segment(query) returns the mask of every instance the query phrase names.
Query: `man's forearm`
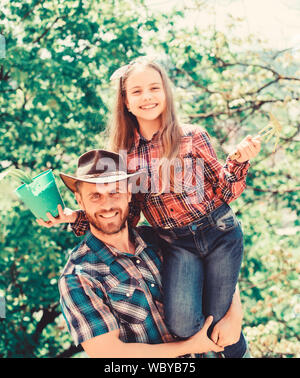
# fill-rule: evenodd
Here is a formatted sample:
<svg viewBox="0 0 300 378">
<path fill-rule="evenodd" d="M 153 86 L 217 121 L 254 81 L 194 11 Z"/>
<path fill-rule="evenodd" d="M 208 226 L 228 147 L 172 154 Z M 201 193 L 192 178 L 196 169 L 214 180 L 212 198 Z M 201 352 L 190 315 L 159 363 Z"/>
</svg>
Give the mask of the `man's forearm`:
<svg viewBox="0 0 300 378">
<path fill-rule="evenodd" d="M 111 358 L 173 358 L 187 354 L 198 353 L 205 353 L 209 351 L 221 352 L 223 349 L 208 338 L 207 331 L 212 322 L 213 318 L 208 316 L 201 330 L 193 336 L 186 340 L 159 344 L 133 343 L 124 343 L 119 338 L 119 330 L 115 330 L 103 335 L 100 335 L 81 343 L 85 351 L 90 357 Z"/>
<path fill-rule="evenodd" d="M 186 341 L 182 341 L 166 343 L 158 344 L 131 343 L 124 343 L 120 341 L 119 343 L 116 342 L 114 346 L 110 349 L 102 350 L 100 353 L 96 351 L 95 353 L 88 353 L 90 357 L 111 358 L 173 358 L 190 353 L 187 349 Z"/>
<path fill-rule="evenodd" d="M 241 303 L 239 289 L 238 285 L 236 285 L 236 289 L 232 299 L 232 302 L 230 307 L 226 315 L 235 317 L 238 319 L 242 320 L 243 316 L 242 304 Z"/>
</svg>

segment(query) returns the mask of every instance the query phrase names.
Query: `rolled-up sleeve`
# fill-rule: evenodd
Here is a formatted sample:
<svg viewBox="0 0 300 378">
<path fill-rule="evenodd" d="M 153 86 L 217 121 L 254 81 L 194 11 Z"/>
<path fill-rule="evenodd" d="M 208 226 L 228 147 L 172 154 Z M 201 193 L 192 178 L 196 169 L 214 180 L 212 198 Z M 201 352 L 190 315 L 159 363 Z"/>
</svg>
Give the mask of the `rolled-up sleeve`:
<svg viewBox="0 0 300 378">
<path fill-rule="evenodd" d="M 78 210 L 77 213 L 76 221 L 75 222 L 70 224 L 73 231 L 76 236 L 81 236 L 85 234 L 90 228 L 89 223 L 87 219 L 84 211 L 80 210 Z"/>
<path fill-rule="evenodd" d="M 196 132 L 193 139 L 193 147 L 196 155 L 204 160 L 204 176 L 211 184 L 216 194 L 226 202 L 228 203 L 234 200 L 240 196 L 246 187 L 246 177 L 250 163 L 247 161 L 242 163 L 232 160 L 228 157 L 224 166 L 217 159 L 216 154 L 210 142 L 210 139 L 206 131 Z"/>
<path fill-rule="evenodd" d="M 105 302 L 105 297 L 102 290 L 98 287 L 96 288 L 90 280 L 82 275 L 63 275 L 59 281 L 60 301 L 63 315 L 67 324 L 68 328 L 76 346 L 85 341 L 92 338 L 109 332 L 119 328 L 119 325 L 109 306 Z"/>
</svg>

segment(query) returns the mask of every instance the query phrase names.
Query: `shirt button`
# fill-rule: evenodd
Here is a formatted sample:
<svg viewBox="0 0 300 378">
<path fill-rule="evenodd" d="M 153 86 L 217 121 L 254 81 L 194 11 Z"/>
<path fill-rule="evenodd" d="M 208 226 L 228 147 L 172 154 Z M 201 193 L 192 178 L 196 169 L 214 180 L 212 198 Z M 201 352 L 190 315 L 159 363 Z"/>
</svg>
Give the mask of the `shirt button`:
<svg viewBox="0 0 300 378">
<path fill-rule="evenodd" d="M 140 262 L 140 260 L 137 259 L 136 262 L 138 265 Z"/>
<path fill-rule="evenodd" d="M 154 287 L 156 285 L 152 283 L 151 286 L 152 287 Z"/>
<path fill-rule="evenodd" d="M 130 295 L 130 293 L 126 293 L 126 296 L 129 297 Z"/>
</svg>

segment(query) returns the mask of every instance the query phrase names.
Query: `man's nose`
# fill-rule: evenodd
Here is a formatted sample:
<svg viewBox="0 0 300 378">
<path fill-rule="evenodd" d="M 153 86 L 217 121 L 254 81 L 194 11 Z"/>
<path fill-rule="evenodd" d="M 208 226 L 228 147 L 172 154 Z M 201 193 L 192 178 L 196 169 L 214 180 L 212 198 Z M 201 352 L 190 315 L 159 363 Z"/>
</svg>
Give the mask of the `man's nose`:
<svg viewBox="0 0 300 378">
<path fill-rule="evenodd" d="M 105 197 L 101 198 L 100 205 L 102 209 L 106 211 L 111 211 L 109 210 L 113 209 L 115 203 L 114 199 L 110 196 L 103 196 Z"/>
</svg>

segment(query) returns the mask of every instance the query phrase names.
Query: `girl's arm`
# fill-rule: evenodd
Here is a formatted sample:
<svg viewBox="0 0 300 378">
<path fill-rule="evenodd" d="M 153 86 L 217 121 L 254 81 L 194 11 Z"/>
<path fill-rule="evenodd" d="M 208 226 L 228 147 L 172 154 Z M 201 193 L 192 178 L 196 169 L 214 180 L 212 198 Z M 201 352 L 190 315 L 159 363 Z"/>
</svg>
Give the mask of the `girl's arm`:
<svg viewBox="0 0 300 378">
<path fill-rule="evenodd" d="M 48 217 L 49 221 L 45 221 L 42 219 L 38 219 L 36 220 L 39 225 L 45 227 L 50 228 L 58 224 L 66 223 L 70 223 L 73 230 L 76 236 L 80 236 L 85 234 L 89 228 L 89 223 L 85 215 L 84 211 L 80 210 L 75 211 L 68 208 L 62 209 L 61 205 L 58 205 L 58 213 L 59 213 L 58 217 L 53 217 L 50 212 L 46 214 Z"/>
<path fill-rule="evenodd" d="M 62 205 L 58 205 L 58 209 L 59 217 L 52 217 L 51 213 L 47 213 L 49 221 L 45 221 L 42 219 L 38 219 L 36 220 L 39 225 L 45 227 L 50 228 L 58 224 L 66 223 L 70 223 L 72 229 L 76 236 L 81 236 L 85 234 L 90 228 L 89 223 L 83 210 L 73 210 L 66 208 L 63 210 L 61 206 Z M 138 199 L 138 195 L 134 195 L 129 207 L 129 213 L 128 220 L 131 226 L 135 228 L 140 218 L 141 207 L 140 203 Z"/>
<path fill-rule="evenodd" d="M 129 211 L 128 222 L 131 227 L 135 228 L 137 225 L 140 219 L 141 209 L 141 204 L 139 196 L 140 194 L 133 194 L 132 197 L 132 199 L 129 205 Z"/>
<path fill-rule="evenodd" d="M 250 165 L 249 161 L 239 162 L 235 160 L 232 160 L 228 157 L 224 166 L 217 160 L 217 156 L 211 144 L 209 136 L 207 132 L 202 130 L 200 131 L 196 131 L 193 137 L 193 149 L 196 156 L 203 159 L 204 163 L 204 173 L 205 179 L 211 183 L 214 192 L 227 203 L 231 202 L 240 196 L 246 186 L 246 176 Z"/>
</svg>

